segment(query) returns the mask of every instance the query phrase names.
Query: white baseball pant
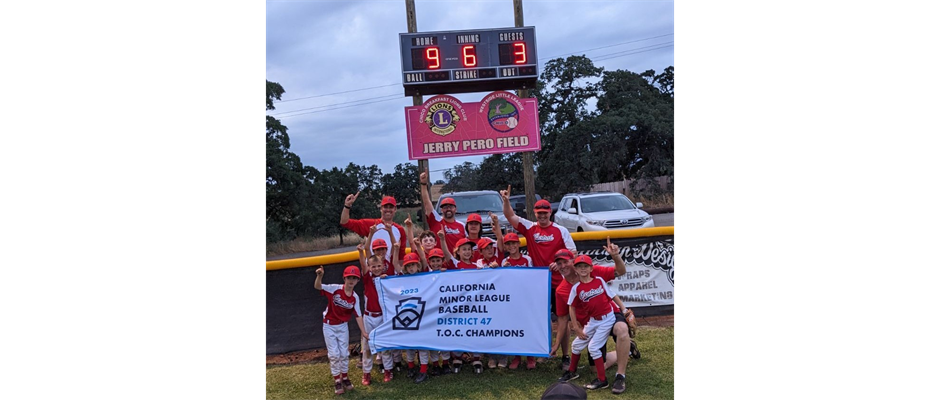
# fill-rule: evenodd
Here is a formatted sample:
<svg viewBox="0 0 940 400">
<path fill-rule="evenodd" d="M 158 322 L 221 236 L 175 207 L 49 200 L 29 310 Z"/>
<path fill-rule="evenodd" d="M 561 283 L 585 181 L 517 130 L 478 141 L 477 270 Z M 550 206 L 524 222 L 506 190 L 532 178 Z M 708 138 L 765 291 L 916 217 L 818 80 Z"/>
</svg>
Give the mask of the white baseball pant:
<svg viewBox="0 0 940 400">
<path fill-rule="evenodd" d="M 348 373 L 349 347 L 349 340 L 348 323 L 342 323 L 335 325 L 331 325 L 323 322 L 323 333 L 330 363 L 330 367 L 332 376 L 340 375 L 342 373 Z"/>
<path fill-rule="evenodd" d="M 372 330 L 383 322 L 382 316 L 373 317 L 365 314 L 364 319 L 364 325 L 367 332 L 362 337 L 363 361 L 363 373 L 370 373 L 373 367 L 374 359 L 372 356 L 374 353 L 371 348 L 371 341 L 367 340 L 368 335 Z M 385 370 L 391 370 L 394 366 L 393 356 L 389 351 L 379 352 Z"/>
<path fill-rule="evenodd" d="M 602 354 L 602 349 L 606 342 L 611 329 L 616 321 L 612 311 L 598 320 L 591 318 L 589 319 L 587 325 L 583 327 L 587 339 L 581 339 L 576 336 L 571 345 L 571 353 L 574 354 L 580 353 L 587 346 L 590 356 L 594 359 L 600 359 Z"/>
</svg>

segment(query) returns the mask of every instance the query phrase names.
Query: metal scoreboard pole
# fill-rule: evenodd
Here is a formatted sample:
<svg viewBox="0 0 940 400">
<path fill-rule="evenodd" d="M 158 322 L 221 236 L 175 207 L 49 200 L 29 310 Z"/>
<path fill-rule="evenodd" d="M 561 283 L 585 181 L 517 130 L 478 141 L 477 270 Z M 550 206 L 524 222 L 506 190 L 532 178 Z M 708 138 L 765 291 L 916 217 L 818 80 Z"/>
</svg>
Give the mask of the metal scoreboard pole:
<svg viewBox="0 0 940 400">
<path fill-rule="evenodd" d="M 417 33 L 415 5 L 414 0 L 405 0 L 406 9 L 407 27 L 409 33 Z M 431 194 L 430 189 L 433 182 L 430 175 L 428 159 L 419 159 L 417 162 L 419 176 L 422 171 L 428 171 L 428 185 L 423 189 L 419 184 L 419 190 L 429 190 L 429 199 Z M 424 212 L 422 196 L 419 196 L 418 200 L 419 204 L 419 209 L 418 213 L 425 229 L 429 229 Z M 413 106 L 419 106 L 423 104 L 423 96 L 419 94 L 413 96 Z"/>
<path fill-rule="evenodd" d="M 524 187 L 526 203 L 527 218 L 532 221 L 535 221 L 534 203 L 535 203 L 534 175 L 533 152 L 528 151 L 522 153 L 523 159 Z M 522 0 L 513 0 L 515 27 L 524 27 Z M 517 90 L 517 96 L 521 98 L 526 98 L 530 97 L 530 89 Z"/>
</svg>

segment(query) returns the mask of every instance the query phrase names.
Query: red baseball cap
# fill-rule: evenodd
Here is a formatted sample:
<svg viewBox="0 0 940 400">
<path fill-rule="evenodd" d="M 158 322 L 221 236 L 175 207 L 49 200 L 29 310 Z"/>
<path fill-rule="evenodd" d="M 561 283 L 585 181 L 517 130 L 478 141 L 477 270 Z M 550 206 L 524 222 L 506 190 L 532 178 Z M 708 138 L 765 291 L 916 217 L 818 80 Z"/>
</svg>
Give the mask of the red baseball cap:
<svg viewBox="0 0 940 400">
<path fill-rule="evenodd" d="M 574 263 L 576 265 L 581 263 L 585 263 L 589 265 L 593 266 L 593 264 L 592 260 L 589 256 L 585 255 L 580 255 L 575 258 Z"/>
<path fill-rule="evenodd" d="M 560 259 L 570 260 L 574 258 L 573 254 L 567 249 L 561 249 L 556 252 L 554 258 L 555 260 Z"/>
<path fill-rule="evenodd" d="M 514 242 L 520 242 L 518 235 L 514 233 L 507 233 L 504 237 L 503 241 L 505 242 L 503 243 Z"/>
<path fill-rule="evenodd" d="M 482 224 L 482 219 L 480 215 L 475 213 L 472 213 L 468 215 L 467 219 L 467 223 L 473 222 L 477 222 Z"/>
<path fill-rule="evenodd" d="M 358 268 L 355 266 L 347 266 L 344 271 L 343 276 L 345 278 L 349 276 L 353 276 L 359 278 L 361 278 L 360 272 Z"/>
<path fill-rule="evenodd" d="M 383 240 L 385 239 L 374 239 L 373 243 L 372 244 L 372 248 L 373 250 L 381 248 L 388 248 L 387 243 Z"/>
<path fill-rule="evenodd" d="M 539 200 L 535 203 L 534 208 L 536 213 L 541 212 L 538 210 L 548 210 L 545 212 L 551 212 L 551 205 L 547 200 L 541 199 L 543 200 Z"/>
<path fill-rule="evenodd" d="M 455 249 L 459 249 L 461 245 L 468 244 L 473 245 L 475 244 L 468 239 L 466 238 L 462 238 L 458 240 L 455 245 Z"/>
<path fill-rule="evenodd" d="M 456 207 L 456 204 L 453 198 L 448 197 L 440 201 L 440 206 L 442 207 L 445 205 L 452 205 Z"/>
<path fill-rule="evenodd" d="M 410 264 L 416 263 L 420 263 L 420 261 L 419 256 L 415 253 L 409 253 L 407 254 L 406 254 L 403 260 L 403 266 L 406 266 Z"/>
<path fill-rule="evenodd" d="M 491 239 L 486 237 L 483 237 L 477 241 L 477 245 L 480 250 L 481 250 L 495 242 Z"/>
<path fill-rule="evenodd" d="M 395 198 L 391 196 L 386 196 L 382 198 L 381 206 L 387 205 L 385 204 L 390 204 L 396 207 L 397 207 L 397 204 Z"/>
<path fill-rule="evenodd" d="M 439 257 L 439 258 L 443 258 L 444 256 L 443 252 L 441 249 L 437 248 L 432 248 L 434 249 L 431 249 L 428 255 L 428 258 Z"/>
</svg>

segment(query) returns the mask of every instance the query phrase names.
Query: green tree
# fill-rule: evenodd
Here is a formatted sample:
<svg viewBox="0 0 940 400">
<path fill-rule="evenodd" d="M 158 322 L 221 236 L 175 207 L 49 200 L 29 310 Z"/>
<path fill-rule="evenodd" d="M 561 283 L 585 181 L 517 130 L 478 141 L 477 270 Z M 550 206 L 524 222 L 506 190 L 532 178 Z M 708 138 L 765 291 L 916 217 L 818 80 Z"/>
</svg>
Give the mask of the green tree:
<svg viewBox="0 0 940 400">
<path fill-rule="evenodd" d="M 599 85 L 600 91 L 597 104 L 599 115 L 594 119 L 592 140 L 595 144 L 596 156 L 610 162 L 596 165 L 595 170 L 600 181 L 612 181 L 626 178 L 636 180 L 632 189 L 649 194 L 658 194 L 660 186 L 652 184 L 652 179 L 662 176 L 672 177 L 674 156 L 673 145 L 674 119 L 673 82 L 673 68 L 669 67 L 662 73 L 657 75 L 652 69 L 639 74 L 628 71 L 613 71 L 605 73 Z"/>
<path fill-rule="evenodd" d="M 290 142 L 286 127 L 279 120 L 268 115 L 266 119 L 266 198 L 267 240 L 270 242 L 290 239 L 297 236 L 299 232 L 303 230 L 302 223 L 296 217 L 302 209 L 302 199 L 309 195 L 309 183 L 304 177 L 304 168 L 298 156 L 290 151 Z M 267 110 L 274 110 L 274 100 L 280 100 L 284 90 L 280 84 L 273 82 L 267 81 Z"/>
<path fill-rule="evenodd" d="M 498 190 L 505 189 L 507 185 L 511 185 L 515 188 L 513 192 L 524 193 L 524 177 L 523 170 L 522 153 L 505 153 L 503 154 L 494 154 L 484 158 L 478 168 L 477 181 L 476 180 L 477 190 Z"/>
<path fill-rule="evenodd" d="M 403 163 L 395 166 L 394 172 L 390 174 L 386 174 L 382 176 L 381 182 L 382 194 L 389 195 L 395 197 L 400 207 L 417 205 L 420 199 L 420 193 L 418 189 L 419 174 L 417 165 L 410 163 Z"/>
<path fill-rule="evenodd" d="M 449 169 L 444 172 L 444 177 L 447 182 L 442 188 L 442 193 L 450 192 L 463 191 L 478 190 L 477 182 L 479 171 L 477 167 L 472 162 L 465 162 Z"/>
<path fill-rule="evenodd" d="M 591 169 L 589 144 L 582 136 L 585 131 L 577 126 L 595 115 L 587 109 L 588 102 L 597 96 L 597 85 L 590 80 L 602 75 L 603 68 L 594 66 L 590 59 L 584 56 L 571 56 L 565 59 L 554 59 L 547 62 L 540 79 L 536 96 L 539 102 L 539 114 L 542 149 L 535 154 L 537 172 L 536 185 L 544 189 L 542 195 L 559 198 L 566 193 L 582 190 L 596 181 Z"/>
</svg>

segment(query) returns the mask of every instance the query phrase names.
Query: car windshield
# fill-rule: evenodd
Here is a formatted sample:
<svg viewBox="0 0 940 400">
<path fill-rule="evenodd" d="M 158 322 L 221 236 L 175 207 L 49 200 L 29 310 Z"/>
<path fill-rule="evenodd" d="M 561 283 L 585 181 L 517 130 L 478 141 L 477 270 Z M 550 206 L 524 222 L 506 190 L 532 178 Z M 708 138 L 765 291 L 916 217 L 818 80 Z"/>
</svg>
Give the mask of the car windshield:
<svg viewBox="0 0 940 400">
<path fill-rule="evenodd" d="M 493 211 L 494 212 L 502 212 L 502 201 L 498 194 L 481 194 L 479 195 L 475 195 L 457 196 L 453 197 L 457 206 L 457 212 L 460 214 L 477 213 Z"/>
<path fill-rule="evenodd" d="M 610 211 L 623 210 L 630 210 L 636 208 L 625 196 L 619 195 L 609 196 L 587 197 L 581 199 L 582 212 L 586 213 Z"/>
</svg>

